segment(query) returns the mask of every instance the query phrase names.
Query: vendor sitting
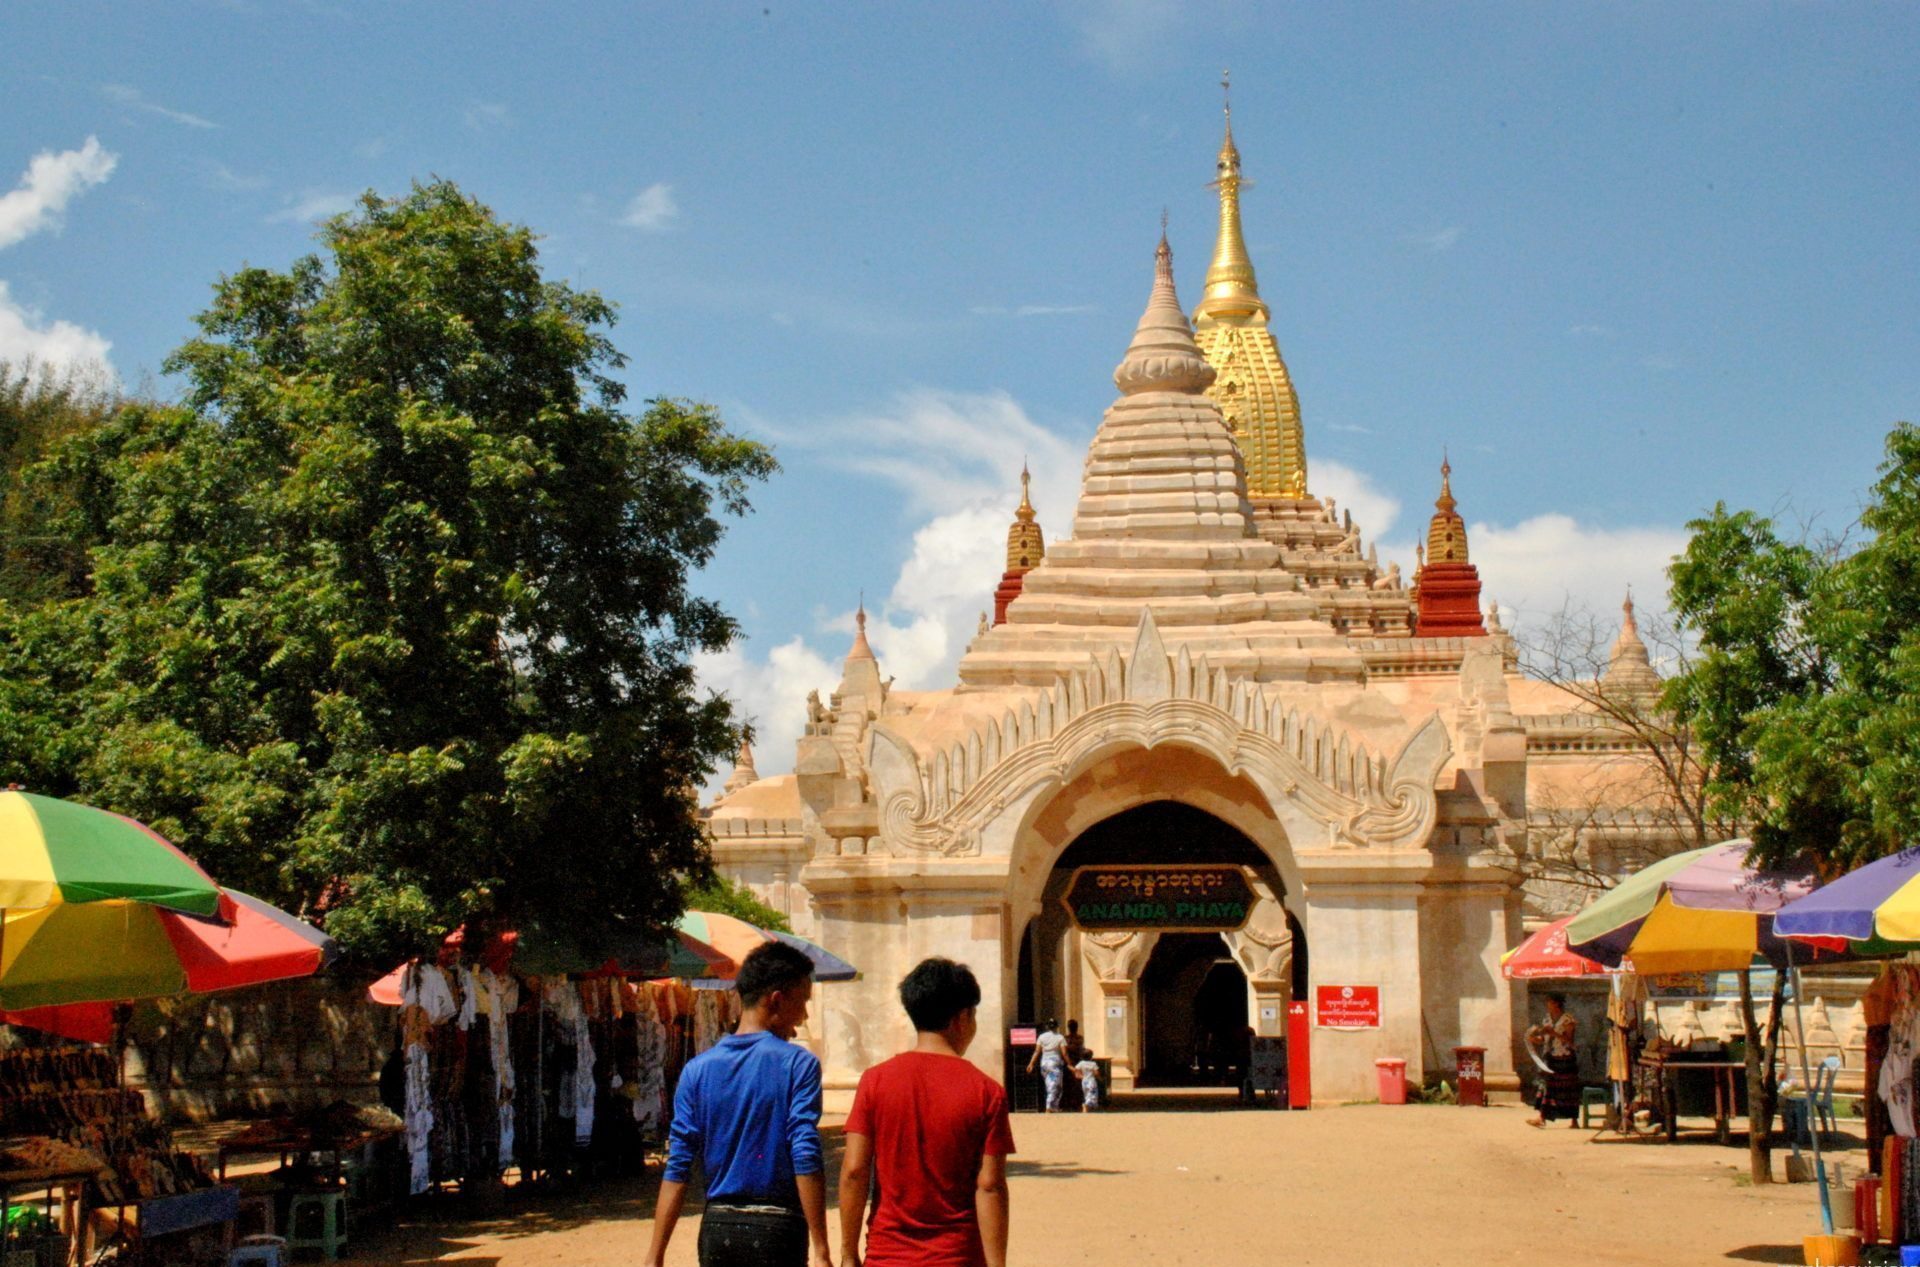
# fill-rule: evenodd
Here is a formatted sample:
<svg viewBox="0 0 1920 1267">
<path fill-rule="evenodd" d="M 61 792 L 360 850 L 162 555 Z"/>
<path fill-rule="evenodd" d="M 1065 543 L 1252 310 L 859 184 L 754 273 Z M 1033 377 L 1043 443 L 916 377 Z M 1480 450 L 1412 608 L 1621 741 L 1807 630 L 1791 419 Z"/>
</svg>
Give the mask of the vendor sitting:
<svg viewBox="0 0 1920 1267">
<path fill-rule="evenodd" d="M 1544 1072 L 1536 1084 L 1536 1116 L 1527 1124 L 1541 1128 L 1546 1121 L 1561 1118 L 1577 1120 L 1581 1087 L 1575 1051 L 1576 1021 L 1566 1010 L 1564 994 L 1552 993 L 1546 998 L 1547 1020 L 1527 1030 L 1526 1040 L 1530 1049 L 1537 1054 L 1537 1062 L 1544 1065 Z"/>
</svg>

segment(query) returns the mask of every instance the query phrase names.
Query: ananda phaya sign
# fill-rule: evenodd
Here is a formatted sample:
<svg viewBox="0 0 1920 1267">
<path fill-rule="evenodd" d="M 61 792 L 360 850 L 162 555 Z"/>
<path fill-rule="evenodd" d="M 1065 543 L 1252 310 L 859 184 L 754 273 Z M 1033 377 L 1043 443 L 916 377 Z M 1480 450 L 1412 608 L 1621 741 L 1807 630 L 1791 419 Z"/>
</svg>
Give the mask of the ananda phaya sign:
<svg viewBox="0 0 1920 1267">
<path fill-rule="evenodd" d="M 1237 930 L 1245 924 L 1256 896 L 1243 867 L 1220 864 L 1085 866 L 1076 870 L 1062 899 L 1075 926 L 1086 931 L 1144 930 L 1212 932 Z"/>
</svg>

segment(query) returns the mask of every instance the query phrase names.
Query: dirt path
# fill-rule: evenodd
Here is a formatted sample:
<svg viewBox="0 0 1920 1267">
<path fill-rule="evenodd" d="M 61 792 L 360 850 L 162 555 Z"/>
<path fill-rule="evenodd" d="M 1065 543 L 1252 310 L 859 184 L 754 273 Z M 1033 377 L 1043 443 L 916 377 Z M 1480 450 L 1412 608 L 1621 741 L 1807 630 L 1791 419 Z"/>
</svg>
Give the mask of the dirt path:
<svg viewBox="0 0 1920 1267">
<path fill-rule="evenodd" d="M 1551 1263 L 1558 1267 L 1725 1262 L 1798 1263 L 1800 1236 L 1818 1230 L 1817 1198 L 1811 1185 L 1747 1186 L 1744 1150 L 1701 1141 L 1673 1145 L 1588 1141 L 1588 1131 L 1527 1129 L 1524 1109 L 1360 1106 L 1291 1113 L 1185 1110 L 1015 1118 L 1013 1264 L 1124 1266 L 1146 1263 L 1198 1267 L 1290 1265 Z M 624 1264 L 638 1261 L 652 1229 L 653 1179 L 593 1184 L 567 1194 L 508 1198 L 495 1214 L 478 1215 L 457 1200 L 415 1208 L 401 1228 L 355 1245 L 352 1259 L 397 1264 L 453 1262 L 529 1267 L 534 1264 Z M 689 1219 L 676 1237 L 670 1262 L 693 1267 L 697 1220 Z M 1842 1157 L 1856 1174 L 1865 1153 L 1856 1145 Z"/>
</svg>

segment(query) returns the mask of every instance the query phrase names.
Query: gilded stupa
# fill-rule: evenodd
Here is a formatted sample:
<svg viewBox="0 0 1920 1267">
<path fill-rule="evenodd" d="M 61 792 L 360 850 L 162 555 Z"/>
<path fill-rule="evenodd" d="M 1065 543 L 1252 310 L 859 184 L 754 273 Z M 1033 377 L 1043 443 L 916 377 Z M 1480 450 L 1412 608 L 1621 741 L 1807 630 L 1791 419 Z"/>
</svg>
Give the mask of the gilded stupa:
<svg viewBox="0 0 1920 1267">
<path fill-rule="evenodd" d="M 1297 395 L 1269 325 L 1269 309 L 1259 296 L 1255 272 L 1243 238 L 1239 198 L 1244 185 L 1238 151 L 1233 139 L 1229 101 L 1214 185 L 1219 194 L 1219 229 L 1203 297 L 1193 313 L 1194 339 L 1218 375 L 1208 393 L 1226 417 L 1245 462 L 1248 494 L 1251 500 L 1307 498 L 1307 470 L 1303 428 Z"/>
</svg>

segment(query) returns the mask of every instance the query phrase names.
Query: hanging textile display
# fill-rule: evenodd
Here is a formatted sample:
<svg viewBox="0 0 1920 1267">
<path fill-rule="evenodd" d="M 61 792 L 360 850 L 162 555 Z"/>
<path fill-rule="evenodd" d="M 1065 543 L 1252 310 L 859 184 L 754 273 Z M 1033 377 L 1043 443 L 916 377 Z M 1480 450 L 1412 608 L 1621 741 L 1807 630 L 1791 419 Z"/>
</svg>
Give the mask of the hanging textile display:
<svg viewBox="0 0 1920 1267">
<path fill-rule="evenodd" d="M 667 1119 L 664 1103 L 668 1054 L 668 1031 L 661 1020 L 654 990 L 643 987 L 634 1007 L 634 1020 L 637 1043 L 637 1072 L 633 1116 L 645 1136 L 656 1139 L 662 1137 Z"/>
<path fill-rule="evenodd" d="M 405 1126 L 410 1178 L 409 1191 L 416 1195 L 427 1191 L 432 1181 L 430 1143 L 435 1122 L 428 1047 L 432 1030 L 448 1021 L 458 1010 L 444 973 L 435 965 L 415 964 L 406 974 L 402 994 L 402 1038 L 406 1077 Z"/>
</svg>

